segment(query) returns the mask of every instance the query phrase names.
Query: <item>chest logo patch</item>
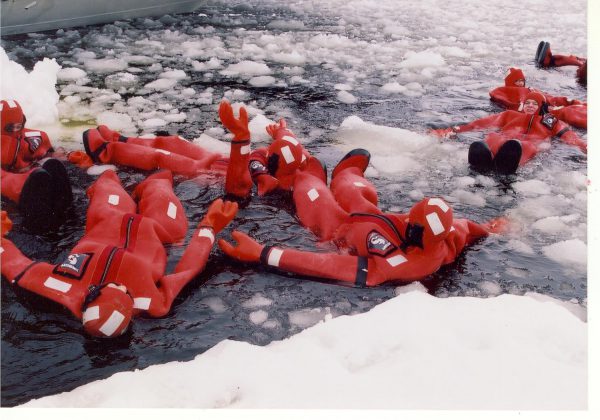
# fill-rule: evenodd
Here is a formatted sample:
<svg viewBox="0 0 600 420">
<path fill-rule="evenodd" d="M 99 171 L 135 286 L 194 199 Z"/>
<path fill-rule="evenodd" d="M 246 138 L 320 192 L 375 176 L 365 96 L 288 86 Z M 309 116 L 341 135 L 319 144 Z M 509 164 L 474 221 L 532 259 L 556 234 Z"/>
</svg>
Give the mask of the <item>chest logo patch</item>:
<svg viewBox="0 0 600 420">
<path fill-rule="evenodd" d="M 40 137 L 26 137 L 25 139 L 27 142 L 29 146 L 30 151 L 33 153 L 39 148 L 42 142 L 42 138 Z"/>
<path fill-rule="evenodd" d="M 385 256 L 396 249 L 396 246 L 395 246 L 381 234 L 373 229 L 367 236 L 367 249 L 369 253 L 381 256 Z"/>
<path fill-rule="evenodd" d="M 549 114 L 545 114 L 542 119 L 542 124 L 551 129 L 553 128 L 557 121 L 557 119 L 554 115 L 547 113 Z"/>
<path fill-rule="evenodd" d="M 66 277 L 75 279 L 79 280 L 84 276 L 85 272 L 93 254 L 91 253 L 79 253 L 77 254 L 71 254 L 61 263 L 56 266 L 53 271 L 55 273 Z"/>
</svg>

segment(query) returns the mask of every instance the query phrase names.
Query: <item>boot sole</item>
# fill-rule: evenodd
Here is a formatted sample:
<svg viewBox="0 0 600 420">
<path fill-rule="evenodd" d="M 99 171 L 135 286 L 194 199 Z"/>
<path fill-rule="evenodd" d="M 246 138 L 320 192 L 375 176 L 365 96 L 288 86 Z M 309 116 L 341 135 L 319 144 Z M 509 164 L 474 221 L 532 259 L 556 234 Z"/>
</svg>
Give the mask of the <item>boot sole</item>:
<svg viewBox="0 0 600 420">
<path fill-rule="evenodd" d="M 68 174 L 63 164 L 59 161 L 55 159 L 48 159 L 41 167 L 48 172 L 52 176 L 52 181 L 54 197 L 54 209 L 56 216 L 62 216 L 71 205 L 73 200 L 72 190 Z"/>
<path fill-rule="evenodd" d="M 29 230 L 35 233 L 43 233 L 49 231 L 54 225 L 53 220 L 54 218 L 52 177 L 46 170 L 38 169 L 29 175 L 23 187 L 19 202 L 19 209 L 23 217 L 23 224 Z"/>
<path fill-rule="evenodd" d="M 358 148 L 360 149 L 354 149 L 347 153 L 340 161 L 333 170 L 332 175 L 332 180 L 340 172 L 344 169 L 351 167 L 356 167 L 364 173 L 368 166 L 370 161 L 370 154 L 367 150 Z"/>
<path fill-rule="evenodd" d="M 502 146 L 494 158 L 494 164 L 496 168 L 496 172 L 503 175 L 507 175 L 515 173 L 518 168 L 522 153 L 522 148 L 520 142 L 515 139 L 511 139 Z"/>
<path fill-rule="evenodd" d="M 476 170 L 482 172 L 490 171 L 493 166 L 493 158 L 490 150 L 488 146 L 483 142 L 478 141 L 471 144 L 469 148 L 468 159 L 469 164 Z"/>
</svg>

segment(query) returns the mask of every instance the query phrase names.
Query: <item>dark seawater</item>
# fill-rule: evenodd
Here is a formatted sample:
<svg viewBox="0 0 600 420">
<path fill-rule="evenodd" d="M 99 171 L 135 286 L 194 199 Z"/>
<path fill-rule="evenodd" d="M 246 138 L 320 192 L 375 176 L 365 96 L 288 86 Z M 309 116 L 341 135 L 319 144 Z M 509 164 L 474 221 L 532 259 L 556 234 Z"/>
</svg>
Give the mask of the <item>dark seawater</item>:
<svg viewBox="0 0 600 420">
<path fill-rule="evenodd" d="M 170 314 L 163 319 L 137 318 L 126 335 L 111 341 L 93 339 L 84 335 L 80 323 L 59 306 L 2 282 L 2 337 L 1 356 L 2 406 L 14 406 L 35 398 L 62 392 L 118 372 L 144 368 L 155 363 L 190 360 L 226 338 L 262 345 L 291 336 L 304 326 L 291 322 L 289 314 L 306 309 L 305 318 L 322 319 L 327 312 L 335 316 L 364 312 L 395 295 L 394 284 L 366 290 L 316 281 L 308 281 L 231 262 L 215 248 L 203 273 L 182 291 Z M 352 92 L 362 100 L 352 106 L 336 101 L 332 83 L 344 83 L 339 74 L 319 66 L 306 65 L 303 77 L 314 83 L 287 87 L 253 88 L 240 79 L 220 77 L 217 71 L 209 80 L 198 73 L 181 82 L 198 90 L 213 87 L 215 99 L 228 89 L 244 89 L 270 119 L 278 119 L 278 109 L 290 110 L 289 125 L 301 136 L 317 128 L 322 130 L 306 148 L 332 168 L 342 155 L 332 148 L 332 125 L 338 126 L 348 115 L 358 115 L 367 122 L 417 131 L 446 124 L 431 118 L 427 110 L 434 109 L 453 117 L 454 122 L 468 121 L 480 113 L 501 111 L 487 100 L 471 96 L 468 88 L 428 93 L 416 99 L 404 96 L 382 97 L 375 91 Z M 134 41 L 147 38 L 154 31 L 169 29 L 189 33 L 195 26 L 210 25 L 216 30 L 210 36 L 236 37 L 235 29 L 265 31 L 274 18 L 304 21 L 303 31 L 330 33 L 338 30 L 334 21 L 322 16 L 298 16 L 283 7 L 257 9 L 214 5 L 193 15 L 120 22 L 116 24 L 2 39 L 2 45 L 11 58 L 31 70 L 34 63 L 49 55 L 68 68 L 77 62 L 73 56 L 78 49 L 93 50 L 100 58 L 112 45 L 99 45 L 98 34 L 127 40 L 136 55 Z M 526 256 L 509 252 L 505 239 L 482 240 L 463 253 L 458 260 L 424 281 L 431 294 L 439 296 L 487 296 L 486 291 L 477 286 L 484 279 L 494 278 L 502 292 L 521 294 L 532 290 L 561 299 L 583 302 L 587 294 L 585 274 L 566 272 L 563 267 L 540 254 Z M 297 223 L 290 195 L 278 194 L 241 203 L 239 215 L 221 236 L 228 237 L 232 228 L 248 232 L 262 243 L 314 250 L 328 249 Z M 37 237 L 21 229 L 15 206 L 3 200 L 2 205 L 16 224 L 9 237 L 30 258 L 54 262 L 63 259 L 82 235 L 87 205 L 85 191 L 95 178 L 68 166 L 76 200 L 72 213 L 58 232 Z M 559 144 L 551 153 L 539 157 L 526 169 L 510 179 L 495 179 L 499 199 L 482 208 L 458 204 L 454 206 L 455 215 L 483 222 L 514 207 L 519 195 L 511 186 L 514 181 L 530 179 L 548 162 L 560 161 L 563 168 L 586 173 L 586 160 L 575 157 L 569 148 Z M 177 178 L 176 190 L 191 221 L 189 234 L 211 201 L 223 193 L 219 180 L 210 180 L 204 185 Z M 166 128 L 190 139 L 199 136 L 207 126 L 216 126 L 215 105 L 199 105 L 191 103 L 177 103 L 180 110 L 195 116 L 182 123 L 172 123 Z M 398 187 L 392 190 L 383 188 L 391 181 L 383 176 L 372 179 L 380 192 L 381 207 L 408 210 L 414 201 L 408 196 L 413 180 L 394 180 Z M 455 177 L 464 174 L 422 175 L 423 179 L 434 179 L 422 193 L 443 195 Z M 489 63 L 488 71 L 469 75 L 480 85 L 492 87 L 502 82 L 490 75 L 501 63 Z M 123 169 L 119 174 L 129 192 L 146 175 Z M 272 329 L 252 323 L 248 315 L 259 308 L 269 313 Z M 562 86 L 564 95 L 579 98 L 587 96 L 585 89 L 568 81 Z M 243 304 L 257 295 L 273 301 L 268 307 L 253 308 Z M 169 269 L 173 268 L 184 250 L 180 247 L 170 248 Z M 88 73 L 92 86 L 103 87 L 105 77 Z M 172 57 L 164 57 L 163 66 L 177 68 L 183 63 Z M 156 76 L 141 72 L 140 85 L 152 81 Z M 167 102 L 169 98 L 148 94 L 149 99 Z M 373 86 L 386 84 L 373 75 Z M 466 146 L 476 135 L 460 139 Z M 483 193 L 490 186 L 474 186 Z M 283 30 L 271 29 L 275 36 Z"/>
</svg>

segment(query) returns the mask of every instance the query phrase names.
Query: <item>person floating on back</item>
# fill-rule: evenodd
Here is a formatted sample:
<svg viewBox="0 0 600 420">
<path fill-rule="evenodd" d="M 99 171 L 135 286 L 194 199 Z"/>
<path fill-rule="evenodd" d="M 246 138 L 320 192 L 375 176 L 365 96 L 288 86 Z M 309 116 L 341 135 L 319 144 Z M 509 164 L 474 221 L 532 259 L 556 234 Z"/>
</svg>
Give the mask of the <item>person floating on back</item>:
<svg viewBox="0 0 600 420">
<path fill-rule="evenodd" d="M 573 66 L 577 67 L 576 77 L 580 84 L 587 86 L 587 58 L 578 57 L 573 55 L 566 56 L 564 55 L 552 54 L 549 42 L 541 41 L 538 45 L 534 59 L 536 66 L 543 68 L 559 67 L 568 66 Z"/>
<path fill-rule="evenodd" d="M 578 147 L 582 152 L 587 153 L 587 142 L 582 139 L 566 124 L 561 121 L 555 116 L 547 112 L 546 100 L 543 94 L 534 91 L 528 93 L 525 98 L 522 111 L 509 110 L 476 120 L 470 123 L 442 129 L 431 130 L 432 134 L 444 138 L 455 138 L 457 134 L 477 130 L 492 129 L 496 131 L 488 133 L 483 141 L 476 141 L 469 146 L 468 163 L 476 170 L 482 172 L 493 170 L 500 174 L 512 174 L 522 165 L 529 161 L 541 150 L 546 148 L 551 137 L 556 137 L 565 143 Z"/>
</svg>

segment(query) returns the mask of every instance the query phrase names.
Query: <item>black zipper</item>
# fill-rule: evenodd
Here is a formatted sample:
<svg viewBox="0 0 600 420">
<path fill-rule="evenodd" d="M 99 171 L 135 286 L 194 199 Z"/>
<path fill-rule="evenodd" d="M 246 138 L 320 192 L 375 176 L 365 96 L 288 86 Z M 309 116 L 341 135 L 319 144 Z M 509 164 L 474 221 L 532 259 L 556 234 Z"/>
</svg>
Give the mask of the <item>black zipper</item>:
<svg viewBox="0 0 600 420">
<path fill-rule="evenodd" d="M 533 114 L 528 125 L 528 127 L 525 134 L 528 134 L 531 128 L 533 121 L 535 117 L 535 113 L 534 116 Z"/>
<path fill-rule="evenodd" d="M 21 136 L 17 137 L 16 142 L 16 146 L 15 153 L 12 160 L 11 164 L 9 165 L 9 169 L 13 169 L 17 161 L 21 145 Z"/>
<path fill-rule="evenodd" d="M 119 249 L 120 248 L 114 247 L 111 251 L 108 258 L 106 263 L 105 268 L 98 284 L 98 286 L 102 285 L 107 275 L 114 256 Z"/>
<path fill-rule="evenodd" d="M 134 217 L 132 216 L 131 215 L 128 221 L 126 235 L 125 243 L 124 244 L 123 249 L 125 249 L 128 247 L 131 230 L 131 227 L 134 220 Z"/>
</svg>

